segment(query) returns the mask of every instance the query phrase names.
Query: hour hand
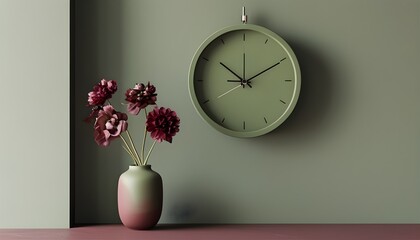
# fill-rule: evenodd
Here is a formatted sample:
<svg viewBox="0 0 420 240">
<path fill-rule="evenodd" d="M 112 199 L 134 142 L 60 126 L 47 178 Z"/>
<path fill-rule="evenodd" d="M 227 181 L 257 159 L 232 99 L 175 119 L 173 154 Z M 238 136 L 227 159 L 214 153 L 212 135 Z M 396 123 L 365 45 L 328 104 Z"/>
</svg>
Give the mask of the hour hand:
<svg viewBox="0 0 420 240">
<path fill-rule="evenodd" d="M 251 89 L 252 87 L 249 81 L 245 80 L 227 80 L 227 82 L 234 82 L 241 83 L 242 86 L 245 87 L 245 85 L 248 85 Z"/>
<path fill-rule="evenodd" d="M 242 81 L 243 81 L 243 78 L 242 78 L 228 67 L 224 64 L 221 62 L 220 63 L 221 65 L 234 75 Z"/>
</svg>

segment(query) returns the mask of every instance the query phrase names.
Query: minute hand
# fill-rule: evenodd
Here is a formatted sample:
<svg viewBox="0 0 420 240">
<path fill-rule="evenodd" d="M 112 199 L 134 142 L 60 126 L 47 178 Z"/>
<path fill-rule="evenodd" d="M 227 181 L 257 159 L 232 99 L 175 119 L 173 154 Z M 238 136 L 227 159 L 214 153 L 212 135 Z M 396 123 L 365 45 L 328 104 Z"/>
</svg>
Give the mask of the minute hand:
<svg viewBox="0 0 420 240">
<path fill-rule="evenodd" d="M 281 63 L 281 62 L 282 61 L 278 62 L 262 71 L 248 79 L 247 80 L 248 82 L 260 75 L 269 70 L 273 68 Z"/>
</svg>

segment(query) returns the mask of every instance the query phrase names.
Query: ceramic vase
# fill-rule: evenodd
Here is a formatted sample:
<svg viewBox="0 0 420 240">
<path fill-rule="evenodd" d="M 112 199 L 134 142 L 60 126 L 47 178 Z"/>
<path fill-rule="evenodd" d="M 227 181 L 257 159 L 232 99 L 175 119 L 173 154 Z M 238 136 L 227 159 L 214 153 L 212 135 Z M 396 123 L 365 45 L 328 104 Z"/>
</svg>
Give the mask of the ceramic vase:
<svg viewBox="0 0 420 240">
<path fill-rule="evenodd" d="M 160 218 L 162 209 L 163 193 L 162 177 L 156 172 L 152 170 L 150 165 L 144 166 L 129 166 L 129 169 L 120 176 L 118 183 L 118 210 L 120 218 L 124 226 L 132 229 L 141 230 L 150 229 L 156 225 Z"/>
</svg>

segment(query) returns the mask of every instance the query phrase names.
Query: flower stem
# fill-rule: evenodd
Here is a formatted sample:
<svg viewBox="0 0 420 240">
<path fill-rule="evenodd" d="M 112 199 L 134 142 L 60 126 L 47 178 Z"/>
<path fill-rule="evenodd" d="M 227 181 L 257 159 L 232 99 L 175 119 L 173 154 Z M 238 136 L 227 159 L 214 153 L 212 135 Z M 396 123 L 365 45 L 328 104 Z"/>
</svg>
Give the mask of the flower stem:
<svg viewBox="0 0 420 240">
<path fill-rule="evenodd" d="M 122 145 L 123 149 L 129 154 L 134 161 L 137 166 L 137 164 L 136 157 L 134 156 L 130 149 L 129 150 L 126 146 Z"/>
<path fill-rule="evenodd" d="M 126 147 L 127 148 L 124 148 L 129 154 L 132 158 L 135 164 L 135 165 L 139 165 L 138 160 L 134 155 L 127 142 L 123 136 L 121 134 L 120 137 L 123 141 Z"/>
<path fill-rule="evenodd" d="M 155 140 L 152 145 L 145 159 L 144 164 L 145 165 L 146 165 L 148 160 L 151 153 L 154 148 L 157 141 L 158 140 Z"/>
<path fill-rule="evenodd" d="M 134 144 L 133 143 L 131 136 L 127 128 L 127 131 L 126 131 L 129 138 L 130 143 L 132 148 L 133 151 L 134 149 L 134 152 L 138 161 L 138 163 L 143 165 L 142 162 L 143 161 L 139 158 L 138 153 Z"/>
<path fill-rule="evenodd" d="M 147 132 L 146 124 L 144 127 L 144 134 L 142 143 L 141 158 L 141 160 L 142 158 L 144 162 L 145 161 L 144 154 L 145 144 L 146 140 Z M 146 118 L 146 122 L 147 120 L 147 111 L 145 107 L 144 110 Z"/>
</svg>

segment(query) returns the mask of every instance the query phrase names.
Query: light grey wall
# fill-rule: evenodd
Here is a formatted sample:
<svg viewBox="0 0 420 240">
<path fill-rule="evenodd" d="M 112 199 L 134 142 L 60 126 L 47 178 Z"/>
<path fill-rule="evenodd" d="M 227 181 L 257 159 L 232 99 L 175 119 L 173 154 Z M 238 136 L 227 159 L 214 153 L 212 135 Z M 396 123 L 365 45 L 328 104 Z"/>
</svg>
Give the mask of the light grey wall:
<svg viewBox="0 0 420 240">
<path fill-rule="evenodd" d="M 395 1 L 391 0 L 283 0 L 230 0 L 200 1 L 194 0 L 158 1 L 91 1 L 77 1 L 76 81 L 76 223 L 119 222 L 116 207 L 116 185 L 119 175 L 128 168 L 130 160 L 117 141 L 108 148 L 96 147 L 92 137 L 92 128 L 81 121 L 89 113 L 85 106 L 87 93 L 96 82 L 103 78 L 118 80 L 120 91 L 113 99 L 114 103 L 123 102 L 125 89 L 137 82 L 153 81 L 159 91 L 158 104 L 174 108 L 181 117 L 181 131 L 172 144 L 163 143 L 157 146 L 150 163 L 164 178 L 164 208 L 160 223 L 420 223 L 420 107 L 420 70 L 420 0 Z M 282 36 L 293 48 L 300 62 L 302 73 L 302 91 L 297 107 L 290 118 L 273 133 L 255 139 L 239 139 L 225 136 L 206 125 L 194 111 L 187 89 L 187 81 L 189 65 L 195 51 L 208 35 L 226 26 L 240 23 L 240 14 L 243 4 L 247 7 L 249 22 L 267 27 Z M 140 136 L 143 130 L 138 120 L 131 118 L 131 131 Z"/>
<path fill-rule="evenodd" d="M 0 0 L 0 81 L 1 85 L 0 104 L 1 114 L 0 123 L 2 127 L 0 141 L 0 228 L 64 228 L 69 226 L 69 39 L 69 0 L 39 0 L 35 1 L 21 0 Z"/>
</svg>

